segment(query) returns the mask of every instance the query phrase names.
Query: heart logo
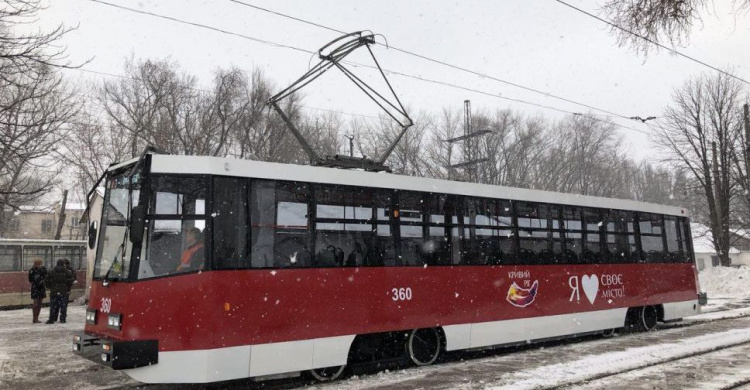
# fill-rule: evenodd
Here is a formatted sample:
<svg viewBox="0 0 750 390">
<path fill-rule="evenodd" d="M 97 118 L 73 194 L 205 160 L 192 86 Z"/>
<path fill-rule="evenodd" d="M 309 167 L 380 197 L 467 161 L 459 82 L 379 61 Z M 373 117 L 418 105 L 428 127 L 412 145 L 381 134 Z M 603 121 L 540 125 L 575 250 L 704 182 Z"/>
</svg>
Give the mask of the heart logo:
<svg viewBox="0 0 750 390">
<path fill-rule="evenodd" d="M 593 274 L 591 276 L 585 275 L 582 276 L 581 281 L 582 287 L 585 294 L 591 304 L 593 304 L 598 294 L 599 282 L 597 275 Z"/>
</svg>

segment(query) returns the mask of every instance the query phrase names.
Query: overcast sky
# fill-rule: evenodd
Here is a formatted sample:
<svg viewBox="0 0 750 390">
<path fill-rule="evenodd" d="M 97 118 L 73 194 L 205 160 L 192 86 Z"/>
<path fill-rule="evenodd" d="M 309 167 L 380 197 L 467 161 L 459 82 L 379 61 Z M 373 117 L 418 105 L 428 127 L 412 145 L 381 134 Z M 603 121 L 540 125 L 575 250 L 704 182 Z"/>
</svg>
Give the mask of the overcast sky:
<svg viewBox="0 0 750 390">
<path fill-rule="evenodd" d="M 672 91 L 690 77 L 711 70 L 666 51 L 653 52 L 646 58 L 616 44 L 616 39 L 602 23 L 551 0 L 450 2 L 444 1 L 242 1 L 345 31 L 369 30 L 385 36 L 391 45 L 534 89 L 626 116 L 658 116 L 669 102 Z M 260 67 L 280 88 L 299 77 L 315 59 L 308 54 L 118 9 L 87 0 L 57 0 L 41 15 L 41 24 L 48 28 L 60 23 L 80 27 L 65 37 L 69 58 L 75 63 L 92 58 L 86 69 L 122 75 L 126 57 L 172 59 L 207 85 L 215 68 L 233 65 L 248 70 Z M 152 1 L 108 0 L 117 4 L 211 26 L 252 37 L 314 51 L 339 35 L 333 32 L 249 8 L 226 0 L 201 1 L 169 0 Z M 731 69 L 740 77 L 750 80 L 750 15 L 732 15 L 730 0 L 715 0 L 712 8 L 703 12 L 703 22 L 695 27 L 689 43 L 678 50 L 717 67 Z M 575 112 L 590 112 L 585 108 L 421 60 L 379 45 L 373 49 L 383 68 Z M 422 111 L 439 112 L 444 106 L 462 110 L 464 100 L 470 99 L 475 112 L 505 107 L 558 120 L 559 112 L 395 75 L 389 77 L 397 92 L 412 114 Z M 361 93 L 343 79 L 341 74 L 333 72 L 305 89 L 305 106 L 376 116 L 380 109 L 361 98 Z M 623 129 L 631 155 L 639 159 L 653 155 L 644 134 Z M 572 4 L 595 14 L 601 2 L 586 0 L 568 0 Z M 649 129 L 639 122 L 613 118 L 614 122 L 645 132 Z M 103 79 L 83 72 L 66 71 L 71 80 Z"/>
</svg>

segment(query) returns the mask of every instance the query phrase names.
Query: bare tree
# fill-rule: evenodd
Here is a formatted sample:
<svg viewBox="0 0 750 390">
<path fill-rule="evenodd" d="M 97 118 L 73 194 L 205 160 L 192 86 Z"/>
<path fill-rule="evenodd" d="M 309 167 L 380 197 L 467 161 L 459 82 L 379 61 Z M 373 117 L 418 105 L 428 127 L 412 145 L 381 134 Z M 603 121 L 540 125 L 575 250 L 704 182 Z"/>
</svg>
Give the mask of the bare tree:
<svg viewBox="0 0 750 390">
<path fill-rule="evenodd" d="M 61 141 L 60 147 L 56 153 L 56 158 L 74 179 L 77 193 L 85 196 L 108 166 L 112 163 L 126 160 L 134 156 L 131 151 L 132 135 L 124 129 L 111 123 L 106 123 L 100 118 L 85 113 L 78 116 L 75 122 L 70 123 L 70 130 Z"/>
<path fill-rule="evenodd" d="M 23 83 L 9 85 L 0 91 L 0 107 L 6 108 L 0 111 L 0 212 L 0 236 L 4 233 L 6 212 L 18 210 L 21 205 L 34 203 L 53 189 L 59 172 L 52 155 L 68 132 L 67 125 L 77 114 L 79 106 L 72 92 L 65 87 L 59 76 L 53 74 L 49 68 L 35 70 L 37 77 Z"/>
<path fill-rule="evenodd" d="M 21 33 L 17 27 L 37 20 L 39 11 L 43 9 L 42 2 L 38 0 L 6 0 L 0 7 L 0 87 L 6 88 L 10 85 L 18 86 L 35 83 L 40 79 L 46 79 L 53 68 L 78 67 L 70 64 L 65 54 L 65 48 L 59 44 L 59 40 L 71 30 L 62 24 L 50 31 L 38 31 L 27 33 Z"/>
<path fill-rule="evenodd" d="M 738 142 L 741 125 L 740 95 L 742 88 L 738 81 L 723 74 L 711 75 L 703 75 L 689 80 L 673 93 L 674 104 L 667 108 L 662 121 L 654 136 L 654 142 L 666 150 L 665 160 L 678 169 L 685 169 L 698 184 L 705 198 L 709 216 L 709 226 L 712 232 L 715 247 L 723 265 L 727 266 L 731 263 L 728 256 L 730 241 L 730 206 L 735 195 L 735 183 L 732 179 L 732 157 Z"/>
<path fill-rule="evenodd" d="M 621 46 L 631 46 L 634 50 L 647 54 L 649 50 L 653 48 L 653 43 L 681 45 L 689 38 L 694 24 L 701 22 L 701 13 L 705 11 L 708 1 L 704 0 L 637 0 L 633 1 L 615 0 L 609 0 L 603 5 L 603 10 L 611 22 L 624 29 L 612 28 L 612 33 L 617 36 L 618 42 Z M 737 12 L 750 8 L 750 0 L 733 0 Z"/>
<path fill-rule="evenodd" d="M 387 159 L 385 164 L 391 168 L 394 173 L 422 177 L 428 175 L 427 145 L 429 141 L 427 136 L 428 130 L 432 128 L 432 119 L 430 115 L 422 112 L 412 117 L 414 125 L 408 129 Z M 356 134 L 362 145 L 363 154 L 373 157 L 381 156 L 403 129 L 387 115 L 381 114 L 378 120 L 368 122 L 364 121 L 358 123 L 361 128 Z"/>
</svg>

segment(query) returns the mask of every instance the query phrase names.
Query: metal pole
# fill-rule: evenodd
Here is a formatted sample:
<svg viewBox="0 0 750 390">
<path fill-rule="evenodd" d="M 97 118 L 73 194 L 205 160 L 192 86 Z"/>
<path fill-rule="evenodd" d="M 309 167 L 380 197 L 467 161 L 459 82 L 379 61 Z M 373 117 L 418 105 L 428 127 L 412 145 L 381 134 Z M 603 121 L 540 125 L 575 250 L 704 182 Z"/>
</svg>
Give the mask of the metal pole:
<svg viewBox="0 0 750 390">
<path fill-rule="evenodd" d="M 303 149 L 308 155 L 312 163 L 318 163 L 320 160 L 318 156 L 299 131 L 293 123 L 281 109 L 274 100 L 270 102 L 272 107 L 276 110 L 284 121 L 288 126 L 292 132 L 295 137 L 301 145 Z"/>
<path fill-rule="evenodd" d="M 349 136 L 350 135 L 343 135 L 349 140 L 350 150 L 350 157 L 353 157 L 353 140 L 354 136 L 353 135 Z"/>
</svg>

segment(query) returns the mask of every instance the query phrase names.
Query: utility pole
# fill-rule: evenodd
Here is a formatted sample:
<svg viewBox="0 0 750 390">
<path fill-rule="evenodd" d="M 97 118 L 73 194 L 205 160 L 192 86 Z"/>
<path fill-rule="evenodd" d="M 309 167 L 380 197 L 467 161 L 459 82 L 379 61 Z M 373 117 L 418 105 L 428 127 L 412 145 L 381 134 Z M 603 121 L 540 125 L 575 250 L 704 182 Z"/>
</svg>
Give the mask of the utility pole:
<svg viewBox="0 0 750 390">
<path fill-rule="evenodd" d="M 471 110 L 471 105 L 470 100 L 464 100 L 464 136 L 468 136 L 471 132 L 472 125 Z M 473 161 L 475 152 L 474 144 L 474 140 L 468 139 L 464 145 L 465 153 L 465 161 Z M 476 182 L 476 165 L 472 165 L 468 170 L 469 176 L 469 182 Z"/>
<path fill-rule="evenodd" d="M 54 239 L 56 240 L 60 240 L 61 236 L 62 229 L 64 225 L 66 217 L 65 211 L 66 209 L 66 205 L 68 190 L 64 190 L 62 200 L 59 218 Z"/>
<path fill-rule="evenodd" d="M 484 135 L 493 132 L 489 129 L 473 131 L 472 126 L 471 109 L 470 100 L 464 100 L 465 113 L 464 118 L 464 135 L 459 137 L 443 140 L 449 144 L 448 159 L 448 175 L 449 180 L 453 180 L 453 172 L 454 168 L 461 168 L 468 167 L 469 181 L 479 181 L 473 176 L 477 176 L 476 165 L 489 160 L 488 158 L 476 159 L 474 155 L 479 144 L 471 144 L 472 138 Z M 456 164 L 451 164 L 450 159 L 452 152 L 452 144 L 459 141 L 467 141 L 464 145 L 464 162 Z"/>
<path fill-rule="evenodd" d="M 349 140 L 350 152 L 350 157 L 353 157 L 353 142 L 354 136 L 352 135 L 345 135 L 343 136 Z"/>
</svg>

